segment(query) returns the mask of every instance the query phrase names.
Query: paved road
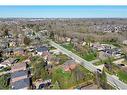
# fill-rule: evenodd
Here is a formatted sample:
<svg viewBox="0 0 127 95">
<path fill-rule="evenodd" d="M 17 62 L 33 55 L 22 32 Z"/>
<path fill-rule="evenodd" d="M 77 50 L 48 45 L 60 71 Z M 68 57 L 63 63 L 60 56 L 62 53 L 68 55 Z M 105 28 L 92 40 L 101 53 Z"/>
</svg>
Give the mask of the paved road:
<svg viewBox="0 0 127 95">
<path fill-rule="evenodd" d="M 78 62 L 80 63 L 78 64 L 80 64 L 90 71 L 92 72 L 96 72 L 97 71 L 97 67 L 95 67 L 92 63 L 87 61 L 80 57 L 68 50 L 64 48 L 58 44 L 52 41 L 50 41 L 50 45 L 51 45 L 56 48 L 63 53 L 67 55 Z M 123 82 L 119 80 L 111 75 L 107 74 L 107 78 L 108 82 L 109 83 L 117 89 L 127 89 L 127 84 L 126 84 Z"/>
</svg>

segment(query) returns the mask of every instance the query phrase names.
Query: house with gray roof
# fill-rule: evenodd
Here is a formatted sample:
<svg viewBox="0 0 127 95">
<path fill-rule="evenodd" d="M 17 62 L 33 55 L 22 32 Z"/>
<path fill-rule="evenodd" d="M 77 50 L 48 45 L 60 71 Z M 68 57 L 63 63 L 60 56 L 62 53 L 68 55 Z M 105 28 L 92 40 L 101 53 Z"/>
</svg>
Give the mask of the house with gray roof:
<svg viewBox="0 0 127 95">
<path fill-rule="evenodd" d="M 41 55 L 45 52 L 48 52 L 49 51 L 47 47 L 45 46 L 40 46 L 36 48 L 36 51 L 37 55 Z"/>
<path fill-rule="evenodd" d="M 24 79 L 23 79 L 12 83 L 11 86 L 12 84 L 12 89 L 29 89 L 30 85 L 30 79 L 28 78 Z"/>
</svg>

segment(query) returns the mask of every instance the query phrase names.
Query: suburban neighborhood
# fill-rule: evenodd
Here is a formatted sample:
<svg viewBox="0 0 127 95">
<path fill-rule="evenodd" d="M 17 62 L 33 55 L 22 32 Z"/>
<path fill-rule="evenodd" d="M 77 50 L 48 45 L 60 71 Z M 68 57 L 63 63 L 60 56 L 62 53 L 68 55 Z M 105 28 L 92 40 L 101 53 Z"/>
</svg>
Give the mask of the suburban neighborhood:
<svg viewBox="0 0 127 95">
<path fill-rule="evenodd" d="M 16 90 L 17 89 L 41 90 L 48 89 L 73 89 L 77 90 L 94 89 L 127 89 L 127 22 L 126 24 L 127 19 L 83 19 L 68 19 L 35 19 L 24 19 L 26 18 L 2 19 L 1 17 L 0 22 L 0 88 L 5 90 L 10 89 Z"/>
</svg>

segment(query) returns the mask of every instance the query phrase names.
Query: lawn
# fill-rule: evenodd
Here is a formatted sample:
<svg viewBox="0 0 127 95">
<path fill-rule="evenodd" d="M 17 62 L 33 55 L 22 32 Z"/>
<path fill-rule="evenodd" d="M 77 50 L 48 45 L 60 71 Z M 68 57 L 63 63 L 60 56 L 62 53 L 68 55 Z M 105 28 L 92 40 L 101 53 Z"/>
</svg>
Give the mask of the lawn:
<svg viewBox="0 0 127 95">
<path fill-rule="evenodd" d="M 73 47 L 74 49 L 73 44 L 69 43 L 71 44 L 66 44 L 62 45 L 63 47 L 71 51 L 72 51 Z"/>
<path fill-rule="evenodd" d="M 123 71 L 119 71 L 117 74 L 120 80 L 121 80 L 126 83 L 127 83 L 127 73 Z"/>
<path fill-rule="evenodd" d="M 52 75 L 52 83 L 55 84 L 56 84 L 57 81 L 60 85 L 60 87 L 56 87 L 62 89 L 67 89 L 77 85 L 78 87 L 78 84 L 85 83 L 89 83 L 87 82 L 93 81 L 94 78 L 92 77 L 94 77 L 93 74 L 83 67 L 79 65 L 77 68 L 78 68 L 78 75 L 81 76 L 79 74 L 83 73 L 82 74 L 84 75 L 83 79 L 79 79 L 77 82 L 76 77 L 76 76 L 74 72 L 75 71 L 70 72 L 66 72 L 61 68 L 54 69 Z M 57 86 L 55 85 L 56 86 L 52 88 L 54 88 Z"/>
<path fill-rule="evenodd" d="M 63 54 L 58 54 L 60 55 L 54 55 L 55 57 L 60 58 L 60 64 L 62 64 L 68 60 L 70 59 L 67 55 Z"/>
<path fill-rule="evenodd" d="M 10 74 L 8 74 L 0 76 L 0 89 L 2 90 L 3 89 L 4 90 L 9 89 L 9 84 L 10 86 L 8 79 L 9 77 L 10 79 Z"/>
<path fill-rule="evenodd" d="M 7 71 L 11 70 L 11 67 L 8 67 L 4 68 L 1 70 L 0 71 L 1 72 Z"/>
<path fill-rule="evenodd" d="M 104 60 L 99 59 L 101 60 L 93 64 L 96 66 L 101 65 L 105 63 L 109 63 L 113 62 L 114 59 L 112 58 L 108 58 Z"/>
<path fill-rule="evenodd" d="M 80 52 L 76 51 L 73 46 L 73 44 L 66 44 L 61 46 L 63 46 L 63 47 L 71 51 L 77 55 L 88 61 L 91 61 L 96 59 L 96 56 L 97 54 L 91 51 L 92 52 L 83 53 L 81 56 L 82 51 Z"/>
<path fill-rule="evenodd" d="M 16 56 L 17 60 L 18 58 L 20 63 L 21 62 L 27 59 L 29 57 L 27 56 Z"/>
<path fill-rule="evenodd" d="M 81 57 L 84 59 L 88 61 L 91 61 L 96 59 L 96 57 L 94 53 L 88 53 L 86 54 L 85 54 Z"/>
<path fill-rule="evenodd" d="M 71 73 L 69 72 L 63 72 L 65 71 L 60 68 L 59 68 L 54 72 L 56 72 L 56 76 L 64 76 L 61 78 L 65 79 L 69 79 L 71 75 Z"/>
<path fill-rule="evenodd" d="M 51 46 L 50 45 L 49 50 L 55 50 L 56 48 Z"/>
<path fill-rule="evenodd" d="M 57 68 L 59 69 L 54 70 L 52 74 L 52 81 L 54 85 L 56 81 L 57 82 L 58 82 L 60 86 L 59 88 L 64 89 L 68 88 L 68 87 L 72 85 L 70 85 L 71 81 L 70 83 L 69 81 L 71 77 L 71 73 L 69 72 L 64 72 L 61 68 Z"/>
</svg>

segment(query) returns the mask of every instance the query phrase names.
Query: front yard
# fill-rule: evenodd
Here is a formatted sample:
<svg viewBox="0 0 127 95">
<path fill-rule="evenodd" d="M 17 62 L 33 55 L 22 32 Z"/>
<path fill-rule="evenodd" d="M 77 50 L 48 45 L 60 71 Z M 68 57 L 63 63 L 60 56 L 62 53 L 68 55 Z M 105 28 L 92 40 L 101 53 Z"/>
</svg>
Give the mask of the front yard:
<svg viewBox="0 0 127 95">
<path fill-rule="evenodd" d="M 71 51 L 77 55 L 88 61 L 91 61 L 96 59 L 97 55 L 97 53 L 92 51 L 87 50 L 87 52 L 84 52 L 80 51 L 80 52 L 76 50 L 75 49 L 73 46 L 73 44 L 69 43 L 71 44 L 66 44 L 62 45 L 63 47 Z M 84 48 L 85 48 L 85 47 L 84 46 Z"/>
<path fill-rule="evenodd" d="M 93 82 L 94 77 L 93 74 L 83 67 L 79 65 L 76 69 L 70 72 L 66 72 L 60 67 L 56 69 L 53 70 L 52 74 L 52 78 L 53 88 L 52 88 L 53 90 L 56 86 L 56 81 L 58 86 L 57 87 L 59 86 L 60 89 L 66 89 L 70 88 L 74 86 L 78 86 L 78 84 L 85 83 L 87 84 L 88 83 L 91 81 Z"/>
</svg>

